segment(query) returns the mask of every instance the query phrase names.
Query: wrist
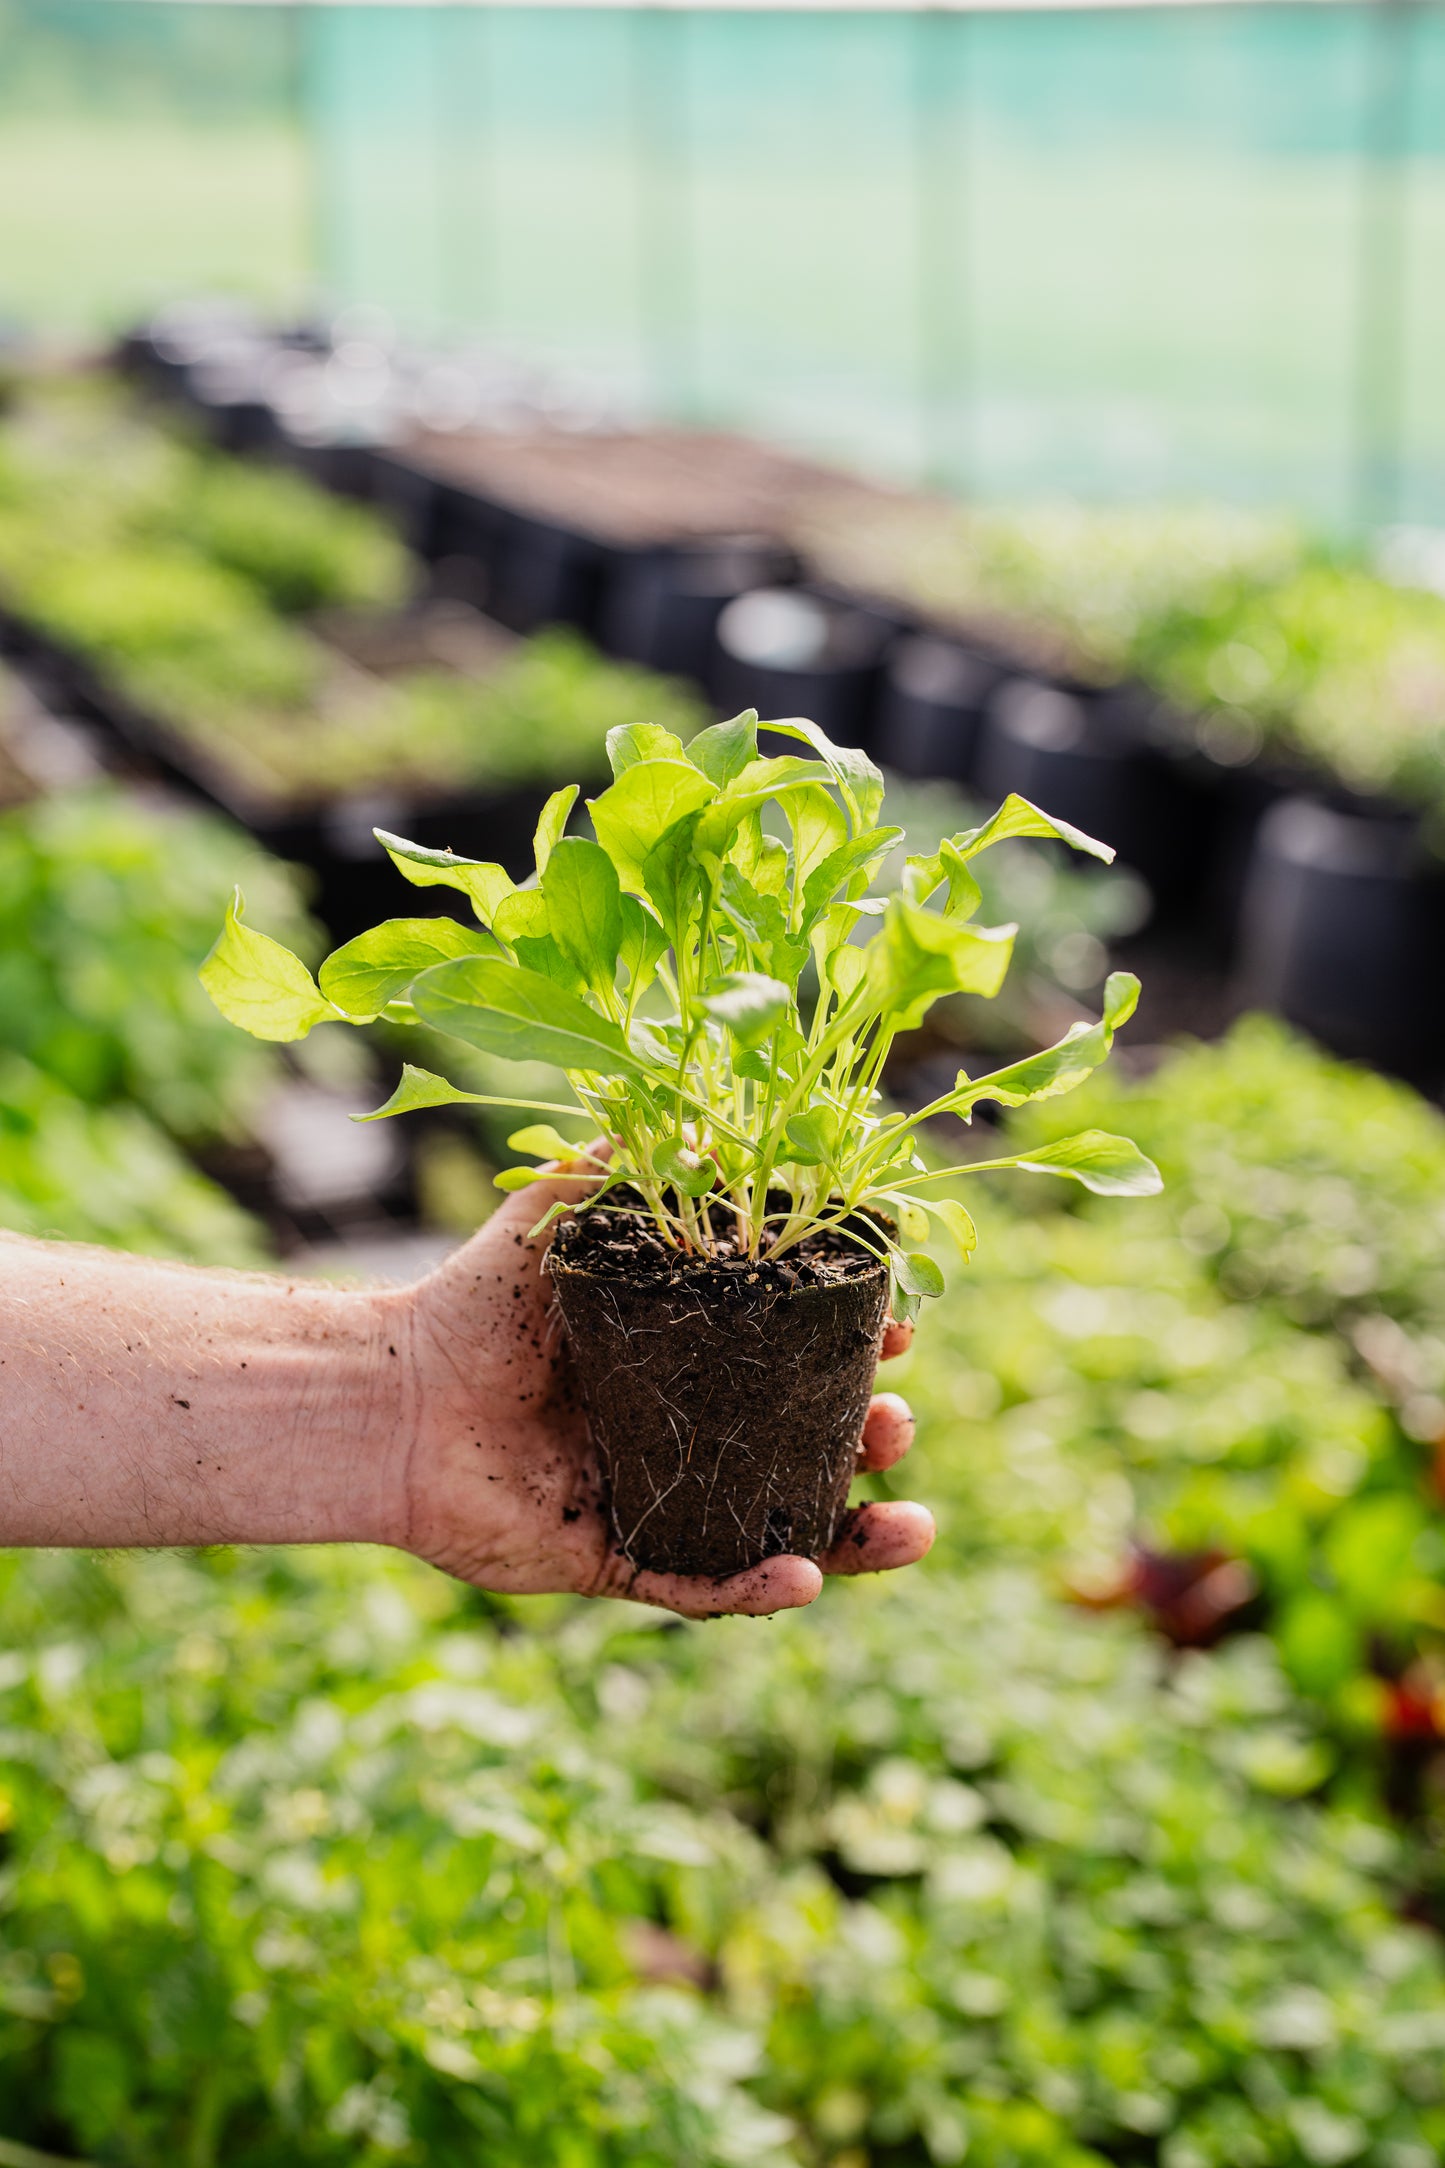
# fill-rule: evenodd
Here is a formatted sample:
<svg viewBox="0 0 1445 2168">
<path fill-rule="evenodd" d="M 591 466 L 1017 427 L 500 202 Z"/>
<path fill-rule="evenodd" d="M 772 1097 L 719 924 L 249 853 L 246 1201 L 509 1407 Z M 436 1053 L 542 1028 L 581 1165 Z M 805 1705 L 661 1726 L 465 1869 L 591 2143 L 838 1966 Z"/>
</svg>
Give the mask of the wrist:
<svg viewBox="0 0 1445 2168">
<path fill-rule="evenodd" d="M 283 1361 L 304 1360 L 308 1375 L 302 1413 L 298 1411 L 291 1491 L 296 1525 L 289 1541 L 396 1543 L 405 1524 L 407 1479 L 414 1433 L 410 1343 L 412 1312 L 406 1289 L 321 1292 L 321 1317 L 307 1304 L 294 1347 L 281 1351 Z"/>
</svg>

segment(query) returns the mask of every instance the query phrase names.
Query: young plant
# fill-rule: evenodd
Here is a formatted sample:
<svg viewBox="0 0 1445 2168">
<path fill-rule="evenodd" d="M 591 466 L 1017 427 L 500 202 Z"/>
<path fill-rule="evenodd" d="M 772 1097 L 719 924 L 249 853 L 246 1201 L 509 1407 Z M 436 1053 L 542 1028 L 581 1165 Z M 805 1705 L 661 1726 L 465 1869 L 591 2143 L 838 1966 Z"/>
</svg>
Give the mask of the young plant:
<svg viewBox="0 0 1445 2168">
<path fill-rule="evenodd" d="M 448 885 L 467 896 L 476 920 L 392 919 L 343 946 L 312 977 L 297 958 L 243 922 L 239 893 L 201 976 L 219 1009 L 260 1037 L 296 1039 L 320 1022 L 419 1021 L 489 1053 L 559 1067 L 572 1099 L 544 1104 L 469 1093 L 411 1064 L 379 1116 L 466 1101 L 581 1117 L 612 1146 L 605 1165 L 545 1126 L 523 1128 L 510 1141 L 520 1153 L 577 1162 L 576 1181 L 641 1194 L 661 1242 L 681 1253 L 783 1257 L 817 1232 L 841 1226 L 890 1264 L 896 1311 L 910 1314 L 945 1285 L 939 1265 L 921 1249 L 936 1221 L 968 1256 L 976 1240 L 969 1213 L 936 1187 L 961 1172 L 1018 1166 L 1072 1178 L 1098 1193 L 1143 1194 L 1159 1188 L 1158 1172 L 1128 1140 L 1095 1130 L 963 1168 L 930 1165 L 917 1149 L 920 1126 L 945 1112 L 967 1119 L 980 1101 L 1012 1106 L 1071 1090 L 1104 1059 L 1139 990 L 1128 973 L 1110 977 L 1099 1022 L 1074 1026 L 1056 1046 L 977 1079 L 961 1071 L 953 1088 L 911 1114 L 890 1110 L 879 1086 L 892 1044 L 946 994 L 997 994 L 1017 929 L 975 924 L 979 893 L 970 863 L 993 844 L 1018 836 L 1054 838 L 1108 860 L 1110 850 L 1012 795 L 989 821 L 907 861 L 903 888 L 885 900 L 868 895 L 870 876 L 902 831 L 881 824 L 882 776 L 863 754 L 834 747 L 810 721 L 767 724 L 809 751 L 760 759 L 753 711 L 691 739 L 642 723 L 608 733 L 613 784 L 588 804 L 596 839 L 563 835 L 577 787 L 553 795 L 536 830 L 536 877 L 519 886 L 501 868 L 378 834 L 398 870 L 416 886 Z M 534 1181 L 537 1169 L 517 1166 L 498 1177 L 505 1190 Z"/>
</svg>

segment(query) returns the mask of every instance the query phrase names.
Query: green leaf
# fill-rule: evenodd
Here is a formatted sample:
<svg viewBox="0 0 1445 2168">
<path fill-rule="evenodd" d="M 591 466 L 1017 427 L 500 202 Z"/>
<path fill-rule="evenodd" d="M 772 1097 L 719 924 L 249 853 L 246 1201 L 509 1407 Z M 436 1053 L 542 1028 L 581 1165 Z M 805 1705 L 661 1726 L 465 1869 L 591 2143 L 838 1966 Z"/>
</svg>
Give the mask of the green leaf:
<svg viewBox="0 0 1445 2168">
<path fill-rule="evenodd" d="M 401 1080 L 387 1101 L 380 1107 L 368 1113 L 351 1116 L 355 1122 L 369 1122 L 416 1110 L 451 1104 L 488 1104 L 484 1096 L 458 1089 L 443 1078 L 407 1062 L 403 1066 Z"/>
<path fill-rule="evenodd" d="M 526 1187 L 543 1178 L 539 1169 L 523 1167 L 513 1167 L 502 1171 L 494 1177 L 494 1186 L 500 1190 L 510 1193 Z"/>
<path fill-rule="evenodd" d="M 973 1255 L 977 1246 L 977 1231 L 971 1216 L 962 1204 L 955 1200 L 929 1198 L 927 1202 L 927 1211 L 945 1226 L 955 1242 L 962 1256 L 967 1259 Z"/>
<path fill-rule="evenodd" d="M 964 858 L 954 842 L 945 841 L 932 857 L 910 856 L 905 860 L 904 889 L 910 900 L 919 904 L 926 902 L 946 879 L 950 890 L 943 910 L 946 917 L 969 919 L 981 905 L 982 893 Z"/>
<path fill-rule="evenodd" d="M 702 1006 L 714 1019 L 724 1024 L 743 1047 L 756 1047 L 760 1045 L 787 1013 L 791 1003 L 790 988 L 782 982 L 758 973 L 744 971 L 730 974 L 715 983 L 703 997 Z"/>
<path fill-rule="evenodd" d="M 1092 1129 L 1018 1156 L 1014 1163 L 1021 1168 L 1069 1176 L 1097 1195 L 1145 1196 L 1160 1193 L 1164 1184 L 1157 1168 L 1131 1140 Z"/>
<path fill-rule="evenodd" d="M 881 1198 L 891 1207 L 901 1234 L 905 1240 L 914 1243 L 924 1243 L 930 1238 L 931 1228 L 928 1211 L 909 1195 L 892 1192 L 880 1192 Z"/>
<path fill-rule="evenodd" d="M 356 937 L 327 957 L 318 974 L 321 994 L 355 1022 L 371 1021 L 409 986 L 418 973 L 439 961 L 464 955 L 496 953 L 496 945 L 487 933 L 445 917 L 390 920 Z"/>
<path fill-rule="evenodd" d="M 751 708 L 731 719 L 714 725 L 695 736 L 686 747 L 686 756 L 721 789 L 757 758 L 757 711 Z"/>
<path fill-rule="evenodd" d="M 1139 981 L 1130 973 L 1112 973 L 1105 984 L 1103 1016 L 1095 1025 L 1075 1024 L 1056 1045 L 977 1080 L 960 1073 L 956 1091 L 938 1104 L 936 1110 L 966 1115 L 973 1106 L 986 1098 L 1008 1107 L 1069 1092 L 1082 1082 L 1108 1057 L 1115 1031 L 1132 1016 L 1139 995 Z"/>
<path fill-rule="evenodd" d="M 445 885 L 466 893 L 483 925 L 491 925 L 497 905 L 516 885 L 500 864 L 471 859 L 446 850 L 432 850 L 378 829 L 372 831 L 404 877 L 418 887 Z"/>
<path fill-rule="evenodd" d="M 639 899 L 631 895 L 622 895 L 620 901 L 622 936 L 619 952 L 620 961 L 627 970 L 630 996 L 634 1000 L 654 979 L 657 966 L 668 945 L 667 931 Z"/>
<path fill-rule="evenodd" d="M 832 950 L 826 959 L 825 976 L 836 992 L 841 1002 L 849 999 L 868 974 L 868 950 L 860 946 L 842 945 Z"/>
<path fill-rule="evenodd" d="M 1407 1495 L 1383 1494 L 1354 1499 L 1330 1522 L 1321 1545 L 1326 1562 L 1348 1604 L 1361 1619 L 1375 1623 L 1397 1611 L 1419 1570 L 1413 1564 L 1420 1540 L 1427 1530 L 1426 1514 L 1419 1501 Z"/>
<path fill-rule="evenodd" d="M 664 1179 L 689 1197 L 702 1197 L 713 1188 L 718 1176 L 718 1169 L 714 1160 L 706 1154 L 700 1155 L 680 1139 L 665 1139 L 653 1152 L 653 1164 Z"/>
<path fill-rule="evenodd" d="M 643 723 L 616 725 L 607 732 L 605 744 L 610 767 L 614 778 L 641 761 L 654 758 L 671 759 L 691 758 L 677 735 L 661 726 Z"/>
<path fill-rule="evenodd" d="M 831 1161 L 836 1153 L 839 1130 L 839 1117 L 836 1110 L 828 1107 L 812 1107 L 790 1118 L 785 1126 L 785 1135 L 791 1148 L 789 1155 L 797 1164 L 816 1165 Z"/>
<path fill-rule="evenodd" d="M 795 790 L 830 781 L 829 771 L 824 766 L 791 755 L 755 760 L 738 772 L 705 811 L 696 831 L 696 847 L 700 856 L 721 857 L 742 821 L 771 801 L 778 800 Z"/>
<path fill-rule="evenodd" d="M 850 840 L 847 816 L 829 790 L 816 783 L 790 792 L 783 803 L 793 839 L 795 890 L 805 896 L 808 876 L 827 861 Z"/>
<path fill-rule="evenodd" d="M 1321 1590 L 1307 1588 L 1294 1595 L 1284 1607 L 1274 1629 L 1284 1666 L 1298 1690 L 1322 1698 L 1331 1694 L 1360 1669 L 1363 1653 L 1359 1628 L 1339 1600 Z"/>
<path fill-rule="evenodd" d="M 613 989 L 623 934 L 620 885 L 611 859 L 597 843 L 583 838 L 564 838 L 553 848 L 541 880 L 552 936 L 586 982 L 600 993 Z"/>
<path fill-rule="evenodd" d="M 647 758 L 625 769 L 609 789 L 589 803 L 597 839 L 616 868 L 622 887 L 636 893 L 647 892 L 642 868 L 649 854 L 670 828 L 717 797 L 716 786 L 686 759 Z"/>
<path fill-rule="evenodd" d="M 991 998 L 997 994 L 1008 970 L 1016 927 L 986 928 L 932 914 L 900 894 L 890 898 L 880 932 L 864 951 L 870 997 L 879 1014 L 900 1030 L 915 1028 L 928 1008 L 943 995 L 964 992 Z"/>
<path fill-rule="evenodd" d="M 760 1084 L 767 1084 L 772 1073 L 766 1054 L 761 1050 L 739 1050 L 734 1053 L 732 1066 L 735 1075 Z"/>
<path fill-rule="evenodd" d="M 564 1138 L 552 1125 L 543 1123 L 525 1126 L 514 1133 L 507 1140 L 509 1149 L 529 1154 L 543 1160 L 573 1161 L 586 1156 L 583 1147 Z"/>
<path fill-rule="evenodd" d="M 583 991 L 586 983 L 580 970 L 555 937 L 545 896 L 537 886 L 517 889 L 499 905 L 494 927 L 497 938 L 513 950 L 520 965 L 548 978 L 576 995 Z"/>
<path fill-rule="evenodd" d="M 806 931 L 858 874 L 871 874 L 876 864 L 904 832 L 897 828 L 879 828 L 848 840 L 833 851 L 807 875 L 803 888 L 802 931 Z"/>
<path fill-rule="evenodd" d="M 861 750 L 836 747 L 816 724 L 805 718 L 789 718 L 767 723 L 764 727 L 773 732 L 798 738 L 812 746 L 825 762 L 836 778 L 848 807 L 854 832 L 860 834 L 875 824 L 884 796 L 883 774 Z"/>
<path fill-rule="evenodd" d="M 937 1297 L 943 1293 L 946 1285 L 943 1272 L 934 1259 L 922 1252 L 893 1253 L 893 1274 L 906 1293 L 920 1297 Z"/>
<path fill-rule="evenodd" d="M 643 860 L 642 875 L 646 895 L 655 908 L 675 951 L 681 953 L 687 945 L 690 924 L 701 902 L 704 878 L 693 851 L 693 837 L 700 815 L 695 810 L 667 830 Z"/>
<path fill-rule="evenodd" d="M 534 834 L 534 856 L 538 879 L 544 875 L 552 852 L 564 833 L 567 820 L 579 794 L 579 786 L 572 784 L 554 792 L 545 803 Z"/>
<path fill-rule="evenodd" d="M 737 870 L 757 892 L 781 899 L 787 892 L 790 866 L 789 853 L 779 839 L 763 834 L 760 810 L 755 808 L 740 821 L 728 849 L 726 862 Z"/>
<path fill-rule="evenodd" d="M 971 858 L 999 842 L 1014 838 L 1033 837 L 1063 841 L 1110 864 L 1116 856 L 1113 848 L 1094 839 L 1068 823 L 1056 820 L 1017 794 L 1010 794 L 989 821 L 980 827 L 953 837 L 953 844 L 964 858 Z"/>
<path fill-rule="evenodd" d="M 277 941 L 242 924 L 244 901 L 238 888 L 227 910 L 223 931 L 197 973 L 212 1002 L 226 1019 L 258 1038 L 275 1042 L 299 1041 L 316 1023 L 339 1019 L 342 1013 L 325 998 L 303 962 Z"/>
<path fill-rule="evenodd" d="M 771 975 L 795 985 L 806 958 L 805 944 L 792 938 L 784 909 L 776 896 L 756 890 L 733 864 L 724 862 L 719 893 L 720 908 L 741 933 L 750 948 L 759 952 Z"/>
<path fill-rule="evenodd" d="M 585 1001 L 538 972 L 492 959 L 461 959 L 434 967 L 416 980 L 411 998 L 424 1021 L 451 1035 L 505 1059 L 546 1062 L 568 1070 L 589 1071 L 608 1076 L 640 1076 L 646 1073 L 616 1025 L 596 1013 Z"/>
<path fill-rule="evenodd" d="M 963 856 L 951 842 L 945 841 L 940 848 L 940 863 L 948 882 L 948 896 L 944 906 L 944 915 L 949 918 L 968 919 L 982 906 L 982 892 Z"/>
<path fill-rule="evenodd" d="M 351 1114 L 351 1121 L 382 1121 L 390 1114 L 412 1114 L 416 1108 L 431 1106 L 546 1106 L 546 1102 L 538 1099 L 498 1099 L 480 1091 L 457 1091 L 457 1087 L 427 1069 L 419 1069 L 414 1062 L 402 1062 L 401 1082 L 384 1106 L 378 1106 L 369 1114 Z M 571 1108 L 556 1108 L 561 1115 Z"/>
<path fill-rule="evenodd" d="M 498 906 L 492 929 L 498 940 L 511 946 L 521 939 L 541 939 L 551 932 L 550 915 L 545 897 L 539 886 L 517 887 Z"/>
</svg>

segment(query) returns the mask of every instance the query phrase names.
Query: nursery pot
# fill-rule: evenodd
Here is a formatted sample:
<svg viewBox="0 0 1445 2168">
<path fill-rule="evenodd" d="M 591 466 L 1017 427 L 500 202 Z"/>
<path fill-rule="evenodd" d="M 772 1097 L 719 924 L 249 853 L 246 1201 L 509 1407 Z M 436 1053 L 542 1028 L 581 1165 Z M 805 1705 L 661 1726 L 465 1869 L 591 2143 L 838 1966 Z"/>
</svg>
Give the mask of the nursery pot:
<svg viewBox="0 0 1445 2168">
<path fill-rule="evenodd" d="M 722 1578 L 784 1553 L 819 1556 L 837 1536 L 856 1466 L 888 1304 L 887 1266 L 840 1234 L 802 1245 L 779 1262 L 687 1259 L 648 1236 L 648 1217 L 584 1209 L 558 1227 L 547 1262 L 601 1464 L 616 1541 L 630 1561 L 641 1569 Z"/>
<path fill-rule="evenodd" d="M 607 652 L 664 673 L 706 679 L 717 622 L 725 606 L 737 595 L 763 585 L 783 585 L 796 577 L 797 563 L 789 549 L 764 537 L 745 535 L 657 546 L 620 554 L 606 581 L 599 619 L 600 643 Z"/>
<path fill-rule="evenodd" d="M 875 753 L 884 766 L 908 777 L 947 779 L 964 785 L 974 780 L 980 727 L 987 702 L 1006 674 L 1004 664 L 953 639 L 925 633 L 909 633 L 900 638 L 889 657 L 880 706 Z"/>
<path fill-rule="evenodd" d="M 880 666 L 894 629 L 872 612 L 846 607 L 804 589 L 767 586 L 738 596 L 723 609 L 717 624 L 709 686 L 715 701 L 724 714 L 754 706 L 763 717 L 809 716 L 835 743 L 867 747 Z"/>
<path fill-rule="evenodd" d="M 1408 816 L 1382 817 L 1293 796 L 1275 805 L 1260 825 L 1244 897 L 1239 971 L 1241 992 L 1249 1002 L 1273 1009 L 1344 1056 L 1368 1059 L 1418 1078 L 1433 1078 L 1445 1056 L 1445 1003 L 1440 992 L 1438 961 L 1445 942 L 1445 879 L 1420 848 L 1415 824 Z"/>
<path fill-rule="evenodd" d="M 1150 887 L 1159 916 L 1193 916 L 1210 854 L 1215 822 L 1212 809 L 1189 786 L 1180 766 L 1147 740 L 1147 715 L 1130 688 L 1070 689 L 1038 678 L 1007 678 L 990 698 L 980 737 L 975 774 L 982 796 L 991 803 L 1013 791 L 1115 848 L 1120 860 L 1141 874 Z"/>
</svg>

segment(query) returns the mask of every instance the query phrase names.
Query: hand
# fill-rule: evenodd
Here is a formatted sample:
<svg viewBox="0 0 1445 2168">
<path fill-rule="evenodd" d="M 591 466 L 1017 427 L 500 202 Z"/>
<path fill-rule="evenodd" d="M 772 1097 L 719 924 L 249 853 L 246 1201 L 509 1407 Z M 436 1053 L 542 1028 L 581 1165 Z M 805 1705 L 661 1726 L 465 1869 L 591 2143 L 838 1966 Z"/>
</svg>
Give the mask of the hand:
<svg viewBox="0 0 1445 2168">
<path fill-rule="evenodd" d="M 832 1549 L 819 1561 L 783 1555 L 720 1582 L 637 1570 L 614 1546 L 606 1518 L 599 1475 L 575 1379 L 540 1267 L 549 1237 L 528 1240 L 528 1231 L 558 1196 L 574 1201 L 586 1190 L 579 1180 L 543 1180 L 509 1196 L 479 1233 L 434 1274 L 402 1296 L 409 1341 L 412 1427 L 396 1518 L 399 1545 L 477 1587 L 513 1593 L 568 1592 L 630 1598 L 694 1617 L 769 1613 L 813 1602 L 826 1574 L 854 1574 L 909 1565 L 924 1556 L 935 1538 L 932 1516 L 916 1503 L 874 1503 L 851 1509 Z M 882 1393 L 872 1401 L 859 1458 L 860 1471 L 894 1466 L 913 1442 L 913 1417 L 900 1396 Z M 905 1351 L 913 1328 L 889 1324 L 881 1351 L 885 1358 Z"/>
</svg>

